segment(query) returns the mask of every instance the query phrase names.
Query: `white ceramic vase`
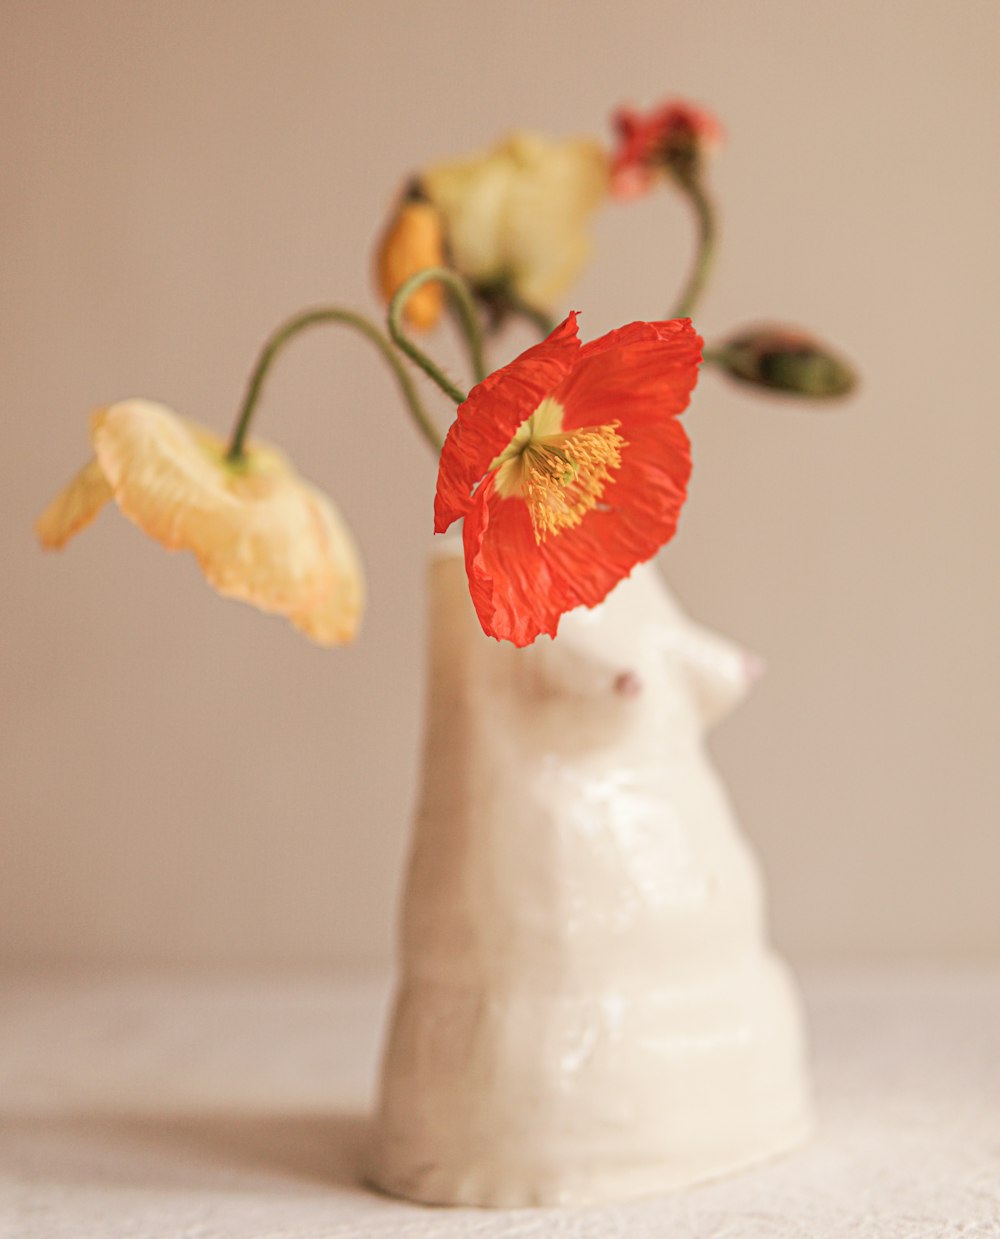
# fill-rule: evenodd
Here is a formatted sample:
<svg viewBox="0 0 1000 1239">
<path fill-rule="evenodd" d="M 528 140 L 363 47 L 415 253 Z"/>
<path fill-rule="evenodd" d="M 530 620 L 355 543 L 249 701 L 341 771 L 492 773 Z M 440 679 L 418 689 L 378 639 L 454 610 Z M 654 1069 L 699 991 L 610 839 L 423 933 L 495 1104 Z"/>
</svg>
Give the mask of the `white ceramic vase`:
<svg viewBox="0 0 1000 1239">
<path fill-rule="evenodd" d="M 430 1203 L 512 1206 L 587 1203 L 679 1188 L 771 1156 L 799 1142 L 809 1127 L 810 1105 L 801 1013 L 793 980 L 766 942 L 759 871 L 703 747 L 704 731 L 741 698 L 753 676 L 753 661 L 738 647 L 686 619 L 653 565 L 640 566 L 598 607 L 564 616 L 558 637 L 521 650 L 485 638 L 471 609 L 462 557 L 451 544 L 431 563 L 431 678 L 423 778 L 403 906 L 400 978 L 385 1056 L 369 1177 L 392 1194 Z"/>
</svg>

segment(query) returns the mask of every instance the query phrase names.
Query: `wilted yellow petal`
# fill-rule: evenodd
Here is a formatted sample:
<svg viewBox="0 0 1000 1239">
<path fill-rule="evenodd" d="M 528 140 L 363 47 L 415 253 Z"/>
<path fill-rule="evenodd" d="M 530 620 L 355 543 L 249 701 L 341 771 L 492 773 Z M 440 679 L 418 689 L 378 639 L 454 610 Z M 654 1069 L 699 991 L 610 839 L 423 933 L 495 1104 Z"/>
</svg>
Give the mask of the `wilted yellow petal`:
<svg viewBox="0 0 1000 1239">
<path fill-rule="evenodd" d="M 505 230 L 506 257 L 519 293 L 529 305 L 548 306 L 558 300 L 581 271 L 592 251 L 588 220 L 608 192 L 609 168 L 607 153 L 600 144 L 585 139 L 551 143 L 526 135 L 511 140 L 510 148 L 519 170 L 512 187 Z"/>
<path fill-rule="evenodd" d="M 170 550 L 191 549 L 210 584 L 224 595 L 240 598 L 265 611 L 282 613 L 322 644 L 335 644 L 353 637 L 361 612 L 363 588 L 359 558 L 349 533 L 329 500 L 300 478 L 279 451 L 261 444 L 250 444 L 243 459 L 234 465 L 226 460 L 223 440 L 156 403 L 130 399 L 93 415 L 92 438 L 99 463 L 122 512 L 140 528 Z"/>
<path fill-rule="evenodd" d="M 579 272 L 591 250 L 586 222 L 608 192 L 609 168 L 607 152 L 598 143 L 583 139 L 557 141 L 524 131 L 510 136 L 492 150 L 457 163 L 436 166 L 422 176 L 422 186 L 443 217 L 451 264 L 467 278 L 480 284 L 509 281 L 521 299 L 542 309 L 552 304 Z"/>
<path fill-rule="evenodd" d="M 328 559 L 335 569 L 328 589 L 306 608 L 291 611 L 289 617 L 293 624 L 320 645 L 338 645 L 353 641 L 359 628 L 365 600 L 364 580 L 359 552 L 346 523 L 328 498 L 317 491 L 312 491 L 312 499 L 316 507 L 317 527 L 322 530 Z"/>
<path fill-rule="evenodd" d="M 455 268 L 466 278 L 475 283 L 486 284 L 500 281 L 506 274 L 505 217 L 515 175 L 515 166 L 502 145 L 497 150 L 475 156 L 460 162 L 440 165 L 427 171 L 421 179 L 425 189 L 444 219 L 450 259 Z"/>
<path fill-rule="evenodd" d="M 59 549 L 77 532 L 93 520 L 103 505 L 112 498 L 111 489 L 98 461 L 94 458 L 83 468 L 49 505 L 36 522 L 35 529 L 42 546 L 48 549 Z"/>
<path fill-rule="evenodd" d="M 376 253 L 376 277 L 380 294 L 387 303 L 399 288 L 412 276 L 425 269 L 440 266 L 444 263 L 442 223 L 439 211 L 427 201 L 404 199 L 383 234 Z M 427 283 L 407 299 L 404 313 L 406 320 L 417 329 L 429 329 L 437 323 L 442 311 L 444 291 L 441 283 Z"/>
</svg>

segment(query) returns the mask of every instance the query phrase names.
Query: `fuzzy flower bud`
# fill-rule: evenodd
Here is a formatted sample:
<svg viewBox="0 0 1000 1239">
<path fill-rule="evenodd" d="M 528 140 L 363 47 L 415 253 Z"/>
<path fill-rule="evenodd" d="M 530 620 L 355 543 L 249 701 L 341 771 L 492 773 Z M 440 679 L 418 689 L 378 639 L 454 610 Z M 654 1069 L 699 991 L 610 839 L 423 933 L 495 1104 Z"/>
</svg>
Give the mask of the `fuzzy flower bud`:
<svg viewBox="0 0 1000 1239">
<path fill-rule="evenodd" d="M 741 331 L 710 352 L 711 359 L 730 377 L 757 387 L 780 391 L 807 398 L 822 399 L 846 395 L 856 387 L 857 378 L 852 368 L 822 342 L 798 329 L 766 325 L 761 325 Z"/>
<path fill-rule="evenodd" d="M 445 260 L 443 223 L 439 211 L 427 198 L 418 182 L 413 182 L 404 193 L 380 238 L 375 257 L 376 284 L 383 299 L 388 303 L 394 294 L 409 278 L 426 269 L 443 265 Z M 441 284 L 432 282 L 424 285 L 408 299 L 403 315 L 412 327 L 424 330 L 431 329 L 438 321 L 442 312 L 444 292 Z"/>
</svg>

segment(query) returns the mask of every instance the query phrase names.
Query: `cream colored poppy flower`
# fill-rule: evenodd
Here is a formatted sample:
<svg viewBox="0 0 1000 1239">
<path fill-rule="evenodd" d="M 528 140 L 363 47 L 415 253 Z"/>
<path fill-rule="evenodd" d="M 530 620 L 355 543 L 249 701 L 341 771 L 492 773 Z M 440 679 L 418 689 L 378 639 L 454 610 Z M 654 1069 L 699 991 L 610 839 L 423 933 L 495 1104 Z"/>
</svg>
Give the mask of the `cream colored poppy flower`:
<svg viewBox="0 0 1000 1239">
<path fill-rule="evenodd" d="M 134 398 L 98 411 L 91 418 L 91 437 L 95 456 L 41 515 L 35 529 L 43 546 L 58 549 L 90 522 L 108 500 L 114 499 L 125 516 L 169 550 L 192 550 L 208 582 L 221 594 L 247 601 L 263 611 L 282 614 L 317 643 L 330 646 L 348 642 L 355 636 L 363 609 L 364 587 L 359 555 L 349 530 L 330 500 L 298 476 L 283 454 L 261 443 L 251 444 L 240 463 L 227 462 L 225 442 L 159 404 Z"/>
<path fill-rule="evenodd" d="M 592 248 L 587 227 L 589 218 L 609 191 L 609 156 L 599 142 L 583 139 L 555 140 L 528 131 L 511 134 L 493 149 L 463 160 L 434 166 L 417 177 L 416 189 L 439 216 L 449 262 L 461 275 L 480 288 L 507 284 L 518 298 L 540 311 L 550 310 L 584 265 Z M 401 247 L 403 234 L 389 225 L 379 257 L 380 271 L 391 265 L 384 249 L 390 241 Z M 412 274 L 412 254 L 395 260 Z M 413 204 L 413 191 L 400 207 L 396 220 Z"/>
<path fill-rule="evenodd" d="M 598 142 L 584 139 L 554 140 L 532 132 L 512 133 L 493 150 L 462 161 L 433 167 L 420 178 L 430 201 L 442 212 L 452 262 L 461 273 L 479 285 L 509 280 L 522 300 L 539 308 L 550 308 L 584 266 L 591 247 L 587 221 L 609 190 L 609 164 L 607 152 Z"/>
</svg>

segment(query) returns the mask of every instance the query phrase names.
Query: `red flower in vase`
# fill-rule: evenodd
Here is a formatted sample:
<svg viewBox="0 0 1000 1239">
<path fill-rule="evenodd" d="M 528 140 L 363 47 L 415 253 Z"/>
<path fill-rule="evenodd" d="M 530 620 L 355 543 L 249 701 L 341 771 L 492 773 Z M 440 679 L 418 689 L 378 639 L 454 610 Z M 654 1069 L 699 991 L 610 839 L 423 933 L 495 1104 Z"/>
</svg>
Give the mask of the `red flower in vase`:
<svg viewBox="0 0 1000 1239">
<path fill-rule="evenodd" d="M 629 108 L 620 108 L 611 119 L 619 142 L 611 163 L 611 189 L 614 196 L 623 199 L 638 197 L 651 189 L 658 176 L 671 170 L 683 177 L 689 177 L 698 171 L 705 152 L 717 146 L 722 140 L 722 127 L 716 117 L 708 111 L 682 101 L 672 101 L 643 114 Z"/>
<path fill-rule="evenodd" d="M 459 409 L 441 453 L 435 504 L 435 532 L 442 532 L 463 516 L 466 567 L 473 602 L 485 634 L 525 647 L 542 632 L 554 636 L 563 613 L 578 606 L 596 606 L 637 563 L 650 559 L 675 531 L 690 472 L 689 441 L 677 417 L 687 406 L 698 375 L 702 343 L 688 320 L 631 324 L 582 346 L 577 336 L 576 316 L 573 312 L 549 337 L 476 385 Z"/>
</svg>

